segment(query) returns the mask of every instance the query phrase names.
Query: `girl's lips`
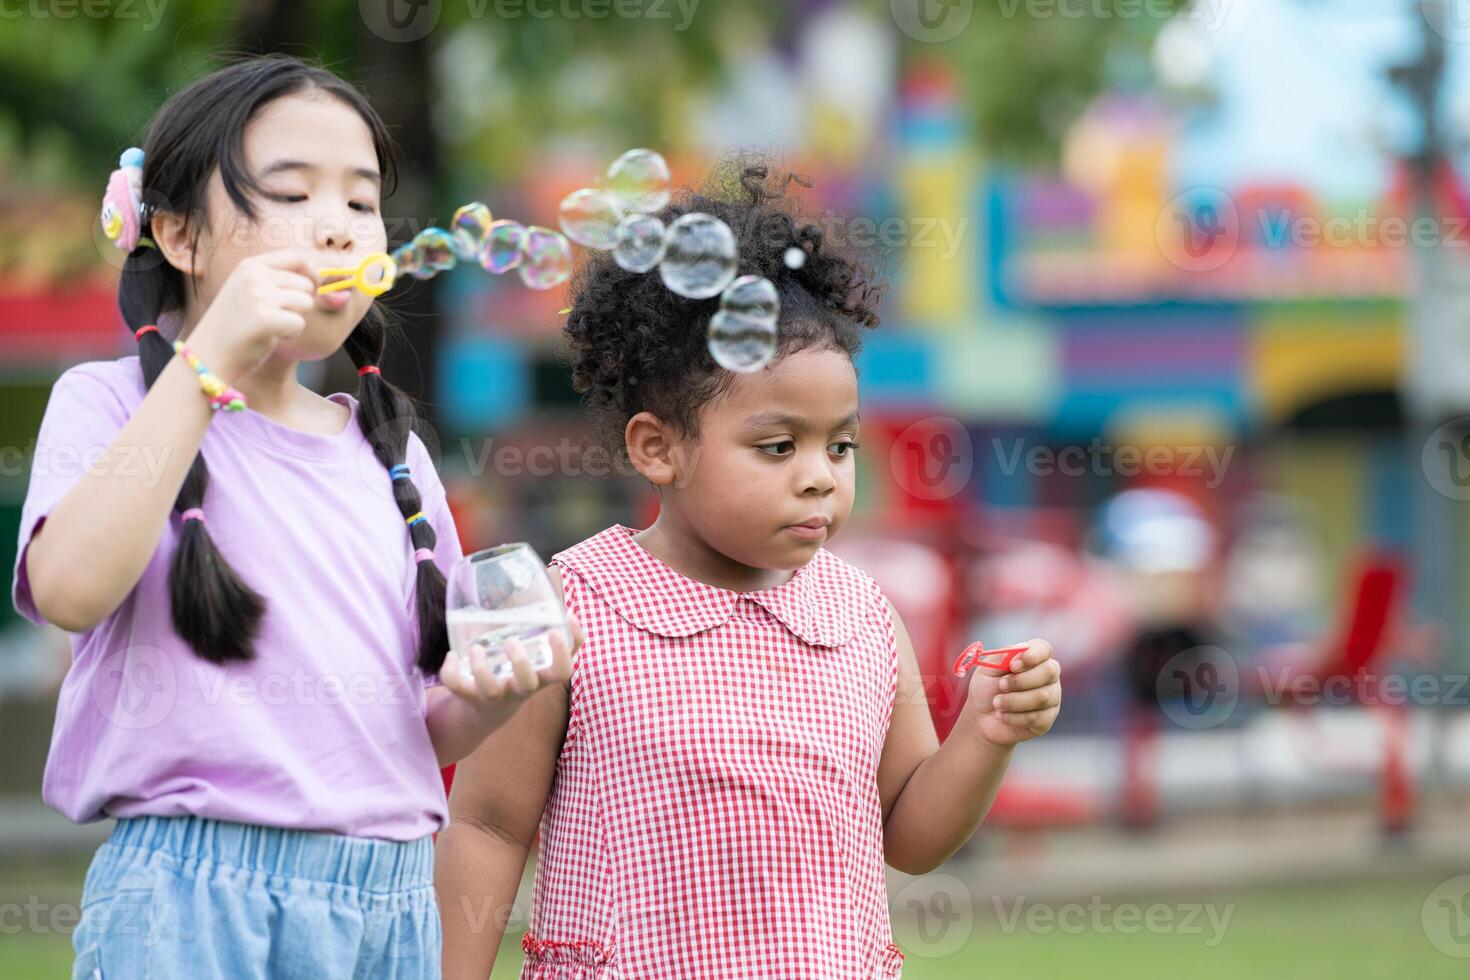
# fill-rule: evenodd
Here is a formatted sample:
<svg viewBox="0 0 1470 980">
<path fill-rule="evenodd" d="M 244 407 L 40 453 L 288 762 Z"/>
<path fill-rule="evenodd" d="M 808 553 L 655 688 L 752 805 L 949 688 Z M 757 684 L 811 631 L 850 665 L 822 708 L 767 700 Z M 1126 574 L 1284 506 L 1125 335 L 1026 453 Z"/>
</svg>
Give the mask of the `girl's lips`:
<svg viewBox="0 0 1470 980">
<path fill-rule="evenodd" d="M 827 527 L 823 526 L 791 525 L 784 529 L 802 540 L 811 541 L 818 541 L 824 539 L 827 533 Z"/>
<path fill-rule="evenodd" d="M 346 308 L 350 301 L 351 290 L 342 290 L 336 292 L 316 294 L 316 303 L 319 308 L 331 312 L 336 312 Z"/>
</svg>

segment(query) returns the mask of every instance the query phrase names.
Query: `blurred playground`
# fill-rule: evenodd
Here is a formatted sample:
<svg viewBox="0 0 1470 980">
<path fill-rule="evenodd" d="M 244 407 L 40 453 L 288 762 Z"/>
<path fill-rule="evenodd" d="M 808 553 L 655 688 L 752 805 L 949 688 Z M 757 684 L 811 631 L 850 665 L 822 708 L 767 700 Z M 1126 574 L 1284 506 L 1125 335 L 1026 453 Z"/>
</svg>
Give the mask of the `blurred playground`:
<svg viewBox="0 0 1470 980">
<path fill-rule="evenodd" d="M 464 200 L 553 225 L 558 202 L 628 147 L 656 147 L 686 184 L 731 154 L 754 151 L 814 180 L 805 202 L 827 237 L 866 248 L 889 281 L 884 319 L 859 356 L 863 430 L 856 512 L 833 549 L 877 578 L 909 625 L 941 735 L 961 708 L 952 659 L 972 639 L 994 646 L 1045 636 L 1066 668 L 1066 702 L 1055 731 L 1019 751 L 985 830 L 937 874 L 890 878 L 891 909 L 909 980 L 990 976 L 1379 978 L 1463 976 L 1470 953 L 1470 573 L 1470 30 L 1444 2 L 1274 1 L 939 4 L 941 19 L 913 18 L 928 0 L 809 0 L 627 5 L 639 15 L 573 16 L 585 6 L 431 3 L 428 27 L 393 26 L 354 2 L 170 0 L 135 17 L 62 17 L 42 3 L 0 23 L 0 557 L 12 564 L 22 499 L 35 460 L 32 441 L 52 382 L 70 364 L 129 352 L 115 307 L 116 264 L 96 235 L 96 206 L 109 169 L 168 91 L 233 51 L 282 50 L 321 58 L 368 91 L 404 147 L 403 184 L 384 212 L 394 244 L 447 220 Z M 404 335 L 382 369 L 425 400 L 432 447 L 467 549 L 524 540 L 547 556 L 615 522 L 645 527 L 657 504 L 646 486 L 595 454 L 557 347 L 563 294 L 525 291 L 472 267 L 394 293 Z M 63 976 L 85 862 L 107 826 L 72 827 L 38 797 L 67 638 L 26 625 L 7 605 L 0 620 L 0 974 L 15 978 Z M 325 392 L 356 381 L 344 358 L 308 379 Z M 515 918 L 495 977 L 519 973 Z"/>
</svg>

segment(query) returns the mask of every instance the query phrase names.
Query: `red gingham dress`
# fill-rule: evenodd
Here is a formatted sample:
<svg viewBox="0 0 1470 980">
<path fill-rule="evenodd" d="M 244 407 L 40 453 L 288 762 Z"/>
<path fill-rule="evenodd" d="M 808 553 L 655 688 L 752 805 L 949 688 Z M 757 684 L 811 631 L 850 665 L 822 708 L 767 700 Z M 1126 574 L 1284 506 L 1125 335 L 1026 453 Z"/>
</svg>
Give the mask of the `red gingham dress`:
<svg viewBox="0 0 1470 980">
<path fill-rule="evenodd" d="M 896 633 L 884 598 L 872 579 L 823 549 L 781 587 L 740 594 L 688 579 L 644 550 L 625 527 L 615 526 L 558 555 L 567 605 L 587 631 L 571 676 L 568 727 L 545 813 L 522 980 L 619 980 L 748 978 L 858 980 L 899 977 L 903 956 L 892 942 L 884 875 L 881 810 L 876 777 L 897 683 Z"/>
</svg>

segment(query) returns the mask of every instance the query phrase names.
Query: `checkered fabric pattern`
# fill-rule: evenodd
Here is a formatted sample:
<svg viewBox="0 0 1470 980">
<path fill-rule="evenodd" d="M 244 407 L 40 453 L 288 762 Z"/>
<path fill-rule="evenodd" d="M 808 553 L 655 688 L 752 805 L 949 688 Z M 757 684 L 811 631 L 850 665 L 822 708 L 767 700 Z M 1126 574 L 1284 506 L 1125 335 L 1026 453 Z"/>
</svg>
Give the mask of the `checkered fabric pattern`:
<svg viewBox="0 0 1470 980">
<path fill-rule="evenodd" d="M 876 775 L 897 686 L 896 635 L 888 607 L 873 579 L 824 550 L 780 587 L 751 593 L 729 592 L 685 577 L 643 550 L 626 527 L 614 526 L 553 558 L 562 570 L 566 602 L 587 632 L 573 668 L 568 728 L 541 830 L 541 848 L 522 980 L 617 980 L 746 978 L 858 980 L 899 977 L 903 956 L 892 942 L 883 870 L 882 821 Z"/>
</svg>

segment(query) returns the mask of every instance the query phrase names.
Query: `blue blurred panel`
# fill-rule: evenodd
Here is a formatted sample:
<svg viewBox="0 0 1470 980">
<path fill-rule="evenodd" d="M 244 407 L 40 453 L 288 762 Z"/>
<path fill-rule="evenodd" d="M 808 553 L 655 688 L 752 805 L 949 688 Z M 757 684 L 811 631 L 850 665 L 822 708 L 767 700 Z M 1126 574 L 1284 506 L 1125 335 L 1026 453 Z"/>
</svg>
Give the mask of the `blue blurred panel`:
<svg viewBox="0 0 1470 980">
<path fill-rule="evenodd" d="M 445 419 L 449 426 L 460 431 L 480 431 L 514 424 L 525 415 L 531 396 L 529 371 L 524 344 L 496 337 L 477 336 L 445 339 L 440 347 L 438 371 L 438 391 Z"/>
<path fill-rule="evenodd" d="M 1364 530 L 1376 538 L 1406 551 L 1413 547 L 1413 479 L 1422 477 L 1421 470 L 1405 465 L 1406 449 L 1397 437 L 1385 436 L 1372 441 L 1368 446 L 1370 487 L 1368 508 L 1372 526 Z"/>
<path fill-rule="evenodd" d="M 1032 446 L 1045 445 L 1044 432 L 1028 427 L 986 427 L 972 429 L 976 479 L 972 486 L 974 498 L 990 506 L 1002 508 L 1021 508 L 1036 504 L 1036 485 L 1025 464 L 1026 453 Z"/>
<path fill-rule="evenodd" d="M 935 346 L 932 338 L 915 334 L 875 332 L 863 338 L 863 347 L 856 360 L 861 398 L 868 405 L 918 406 L 932 404 L 936 399 L 933 374 L 930 359 Z"/>
<path fill-rule="evenodd" d="M 1166 418 L 1171 409 L 1189 410 L 1203 408 L 1212 409 L 1241 428 L 1246 426 L 1249 406 L 1234 379 L 1212 380 L 1185 378 L 1186 379 L 1143 381 L 1136 379 L 1121 379 L 1118 386 L 1074 387 L 1064 395 L 1053 424 L 1057 435 L 1064 438 L 1089 437 L 1102 431 L 1111 416 L 1121 409 L 1145 409 Z"/>
</svg>

